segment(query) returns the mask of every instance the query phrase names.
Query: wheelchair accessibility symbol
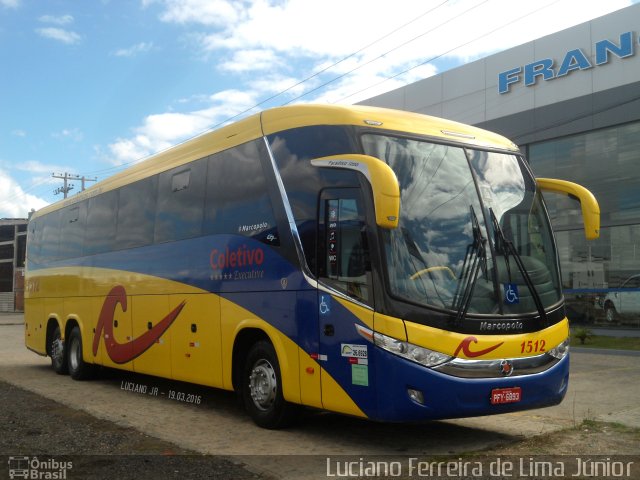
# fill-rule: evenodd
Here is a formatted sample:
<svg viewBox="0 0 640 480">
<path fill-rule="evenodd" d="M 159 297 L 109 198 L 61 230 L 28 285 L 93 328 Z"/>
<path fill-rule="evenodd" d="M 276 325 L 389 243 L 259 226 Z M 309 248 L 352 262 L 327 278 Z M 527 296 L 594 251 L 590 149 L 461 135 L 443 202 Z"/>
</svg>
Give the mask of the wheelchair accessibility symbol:
<svg viewBox="0 0 640 480">
<path fill-rule="evenodd" d="M 519 296 L 517 284 L 513 284 L 509 283 L 510 284 L 504 284 L 504 302 L 508 305 L 519 304 Z"/>
<path fill-rule="evenodd" d="M 321 315 L 326 315 L 330 313 L 330 299 L 327 299 L 325 295 L 321 295 L 321 299 L 319 306 L 319 310 Z"/>
</svg>

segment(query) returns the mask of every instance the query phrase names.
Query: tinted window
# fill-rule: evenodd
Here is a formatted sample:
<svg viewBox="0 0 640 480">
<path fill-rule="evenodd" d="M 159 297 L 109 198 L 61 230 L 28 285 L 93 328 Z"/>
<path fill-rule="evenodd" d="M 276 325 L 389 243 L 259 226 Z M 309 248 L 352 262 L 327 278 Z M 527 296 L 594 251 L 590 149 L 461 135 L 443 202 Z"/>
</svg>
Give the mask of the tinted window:
<svg viewBox="0 0 640 480">
<path fill-rule="evenodd" d="M 188 165 L 179 167 L 160 174 L 159 179 L 158 198 L 155 229 L 155 242 L 161 242 L 190 238 L 201 234 L 204 202 L 204 192 L 206 173 L 206 160 L 199 160 Z"/>
<path fill-rule="evenodd" d="M 117 191 L 109 191 L 88 200 L 87 217 L 84 248 L 85 255 L 95 254 L 109 251 L 114 248 L 116 229 L 116 224 L 118 203 L 117 198 Z"/>
<path fill-rule="evenodd" d="M 30 221 L 28 225 L 28 256 L 31 261 L 38 261 L 40 255 L 43 229 L 42 228 L 42 220 L 39 219 Z"/>
<path fill-rule="evenodd" d="M 327 283 L 353 297 L 367 303 L 371 301 L 371 273 L 368 243 L 366 233 L 366 224 L 359 189 L 343 189 L 332 195 L 328 190 L 324 197 L 334 197 L 323 201 L 321 222 L 322 226 L 321 246 L 319 255 L 324 258 L 319 269 L 319 276 Z"/>
<path fill-rule="evenodd" d="M 293 129 L 277 133 L 270 137 L 270 142 L 275 151 L 285 146 L 288 152 L 296 156 L 298 160 L 310 159 L 347 153 L 359 153 L 359 148 L 355 140 L 354 131 L 352 127 L 339 126 L 314 126 Z"/>
<path fill-rule="evenodd" d="M 116 249 L 132 248 L 153 243 L 157 183 L 157 175 L 125 186 L 119 190 L 118 209 L 118 219 L 116 241 Z"/>
<path fill-rule="evenodd" d="M 54 260 L 58 257 L 58 253 L 60 230 L 60 210 L 51 213 L 41 218 L 43 231 L 42 233 L 41 256 L 45 262 Z"/>
<path fill-rule="evenodd" d="M 72 205 L 63 209 L 61 216 L 61 238 L 59 250 L 59 254 L 61 258 L 77 257 L 82 255 L 82 251 L 86 221 L 86 202 Z"/>
<path fill-rule="evenodd" d="M 267 184 L 260 160 L 256 142 L 251 142 L 214 155 L 209 158 L 207 182 L 207 197 L 204 228 L 205 233 L 223 233 L 244 235 L 266 240 L 272 245 L 277 244 L 276 224 L 267 190 Z"/>
<path fill-rule="evenodd" d="M 307 263 L 312 272 L 316 273 L 317 266 L 315 257 L 316 249 L 318 206 L 318 196 L 321 189 L 327 187 L 359 186 L 357 172 L 343 170 L 313 167 L 309 162 L 312 158 L 351 153 L 361 153 L 361 148 L 357 145 L 352 127 L 336 126 L 315 126 L 301 128 L 280 132 L 269 137 L 269 141 L 290 202 L 293 214 L 301 240 Z"/>
</svg>

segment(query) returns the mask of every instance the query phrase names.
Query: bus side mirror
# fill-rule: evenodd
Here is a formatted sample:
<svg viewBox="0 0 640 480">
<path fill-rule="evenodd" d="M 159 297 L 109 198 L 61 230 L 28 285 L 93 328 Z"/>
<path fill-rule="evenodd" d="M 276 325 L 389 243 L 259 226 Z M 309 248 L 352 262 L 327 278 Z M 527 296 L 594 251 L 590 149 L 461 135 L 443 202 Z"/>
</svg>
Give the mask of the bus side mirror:
<svg viewBox="0 0 640 480">
<path fill-rule="evenodd" d="M 580 202 L 584 224 L 585 235 L 588 240 L 593 240 L 599 238 L 600 232 L 600 210 L 598 202 L 592 193 L 587 189 L 575 183 L 563 180 L 544 178 L 537 178 L 536 181 L 539 188 L 545 191 L 566 195 Z"/>
<path fill-rule="evenodd" d="M 397 178 L 392 169 L 384 162 L 372 156 L 356 154 L 346 154 L 319 158 L 311 160 L 311 164 L 316 167 L 349 169 L 358 171 L 366 177 L 372 189 L 377 226 L 388 229 L 394 229 L 398 226 L 400 207 L 400 190 Z"/>
</svg>

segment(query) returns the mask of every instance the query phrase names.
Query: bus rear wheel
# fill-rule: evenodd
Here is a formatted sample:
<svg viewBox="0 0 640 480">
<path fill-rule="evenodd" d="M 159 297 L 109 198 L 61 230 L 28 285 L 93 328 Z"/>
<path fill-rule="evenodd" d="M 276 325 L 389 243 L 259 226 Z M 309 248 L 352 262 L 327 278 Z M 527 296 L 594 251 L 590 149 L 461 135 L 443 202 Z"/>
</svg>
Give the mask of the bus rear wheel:
<svg viewBox="0 0 640 480">
<path fill-rule="evenodd" d="M 269 429 L 277 429 L 289 425 L 295 416 L 296 407 L 288 403 L 283 397 L 280 367 L 274 347 L 269 341 L 260 340 L 252 346 L 246 358 L 242 380 L 242 396 L 245 408 L 253 420 L 258 426 Z"/>
<path fill-rule="evenodd" d="M 49 349 L 49 353 L 53 370 L 58 374 L 63 375 L 68 373 L 68 368 L 65 344 L 62 338 L 60 326 L 56 325 L 50 338 Z"/>
<path fill-rule="evenodd" d="M 68 370 L 71 377 L 75 380 L 83 380 L 89 378 L 92 373 L 92 365 L 85 362 L 83 358 L 83 352 L 81 332 L 78 326 L 74 326 L 69 335 L 68 342 Z"/>
</svg>

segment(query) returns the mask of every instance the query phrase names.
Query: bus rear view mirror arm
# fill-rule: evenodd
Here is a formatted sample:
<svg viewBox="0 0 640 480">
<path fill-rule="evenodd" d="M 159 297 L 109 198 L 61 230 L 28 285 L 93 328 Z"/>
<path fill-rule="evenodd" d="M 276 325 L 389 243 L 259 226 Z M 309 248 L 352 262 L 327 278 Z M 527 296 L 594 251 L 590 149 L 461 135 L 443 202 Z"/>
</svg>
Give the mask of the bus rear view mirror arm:
<svg viewBox="0 0 640 480">
<path fill-rule="evenodd" d="M 383 228 L 394 229 L 398 226 L 400 207 L 400 190 L 397 178 L 391 167 L 381 160 L 372 156 L 357 154 L 346 154 L 319 158 L 311 160 L 311 164 L 316 167 L 329 168 L 338 168 L 355 170 L 363 174 L 367 179 L 372 188 L 376 219 L 376 224 Z"/>
<path fill-rule="evenodd" d="M 563 180 L 544 178 L 536 178 L 538 187 L 545 191 L 566 195 L 580 202 L 584 224 L 585 235 L 588 240 L 593 240 L 599 238 L 600 232 L 600 210 L 598 202 L 592 193 L 587 189 L 575 183 Z"/>
</svg>

